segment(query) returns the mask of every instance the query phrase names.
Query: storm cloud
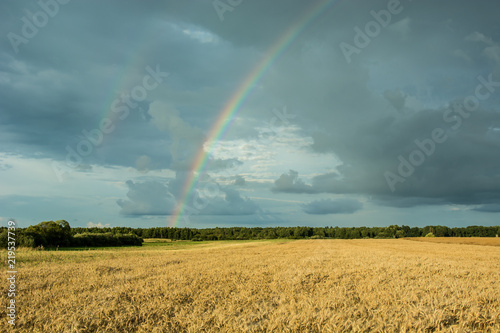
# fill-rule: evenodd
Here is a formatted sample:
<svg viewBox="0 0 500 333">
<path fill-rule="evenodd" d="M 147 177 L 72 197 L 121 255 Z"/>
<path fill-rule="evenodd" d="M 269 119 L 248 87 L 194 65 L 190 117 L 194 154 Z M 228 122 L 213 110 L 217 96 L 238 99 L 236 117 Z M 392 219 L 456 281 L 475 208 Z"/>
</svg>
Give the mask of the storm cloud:
<svg viewBox="0 0 500 333">
<path fill-rule="evenodd" d="M 77 227 L 93 223 L 141 226 L 162 225 L 178 204 L 186 187 L 191 189 L 190 200 L 206 197 L 206 203 L 193 210 L 192 226 L 268 223 L 325 225 L 340 215 L 339 225 L 366 225 L 374 222 L 398 224 L 402 216 L 409 225 L 425 225 L 430 214 L 447 226 L 466 221 L 487 225 L 496 224 L 500 194 L 500 41 L 497 29 L 499 4 L 492 1 L 477 2 L 449 0 L 400 1 L 390 10 L 388 0 L 360 1 L 301 1 L 297 0 L 245 1 L 221 14 L 210 0 L 191 2 L 176 0 L 142 2 L 113 0 L 102 3 L 74 1 L 59 5 L 55 14 L 46 16 L 47 22 L 33 22 L 44 10 L 38 1 L 7 1 L 0 6 L 0 175 L 3 218 L 17 216 L 28 225 L 58 209 L 59 198 L 65 198 L 64 218 Z M 322 10 L 306 22 L 304 15 L 321 6 Z M 297 32 L 286 45 L 279 42 L 292 30 Z M 204 185 L 213 184 L 218 193 L 205 194 Z M 41 208 L 28 213 L 26 203 Z"/>
</svg>

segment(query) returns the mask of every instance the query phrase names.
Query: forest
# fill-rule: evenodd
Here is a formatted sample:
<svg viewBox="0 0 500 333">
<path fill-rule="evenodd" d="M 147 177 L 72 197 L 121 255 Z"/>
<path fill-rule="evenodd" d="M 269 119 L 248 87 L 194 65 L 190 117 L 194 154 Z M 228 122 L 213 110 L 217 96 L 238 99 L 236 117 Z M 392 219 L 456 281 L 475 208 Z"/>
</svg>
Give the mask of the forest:
<svg viewBox="0 0 500 333">
<path fill-rule="evenodd" d="M 310 227 L 306 226 L 286 227 L 242 227 L 208 228 L 204 229 L 167 227 L 145 228 L 116 227 L 112 228 L 74 228 L 73 233 L 80 233 L 85 231 L 95 233 L 115 233 L 124 234 L 131 233 L 143 238 L 163 238 L 175 240 L 239 240 L 262 239 L 274 239 L 281 238 L 294 239 L 317 238 L 353 239 L 366 238 L 389 238 L 422 237 L 431 233 L 436 237 L 494 237 L 500 234 L 500 226 L 494 226 L 490 227 L 480 226 L 457 227 L 451 228 L 444 226 L 438 226 L 415 227 L 392 225 L 387 227 Z"/>
</svg>

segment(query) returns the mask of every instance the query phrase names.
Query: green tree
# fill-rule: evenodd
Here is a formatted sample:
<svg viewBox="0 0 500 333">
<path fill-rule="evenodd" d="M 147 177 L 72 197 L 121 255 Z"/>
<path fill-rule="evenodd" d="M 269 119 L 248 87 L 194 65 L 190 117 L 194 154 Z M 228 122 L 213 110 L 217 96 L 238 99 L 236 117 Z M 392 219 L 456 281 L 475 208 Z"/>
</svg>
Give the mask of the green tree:
<svg viewBox="0 0 500 333">
<path fill-rule="evenodd" d="M 43 245 L 44 247 L 59 246 L 70 246 L 72 237 L 70 225 L 67 221 L 63 220 L 56 221 L 45 221 L 33 226 L 28 227 L 25 231 L 26 235 L 34 237 L 35 246 Z"/>
</svg>

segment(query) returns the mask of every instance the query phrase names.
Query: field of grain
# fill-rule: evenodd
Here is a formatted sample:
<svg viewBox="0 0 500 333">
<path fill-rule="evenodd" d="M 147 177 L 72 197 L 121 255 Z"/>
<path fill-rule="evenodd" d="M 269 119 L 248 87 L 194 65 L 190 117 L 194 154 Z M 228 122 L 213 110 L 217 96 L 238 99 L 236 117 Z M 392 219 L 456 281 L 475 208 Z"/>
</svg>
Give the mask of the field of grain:
<svg viewBox="0 0 500 333">
<path fill-rule="evenodd" d="M 488 246 L 500 246 L 500 237 L 408 237 L 407 240 L 426 242 L 440 243 L 459 244 L 479 245 Z"/>
<path fill-rule="evenodd" d="M 385 240 L 317 240 L 192 243 L 188 242 L 149 243 L 142 247 L 85 251 L 20 251 L 16 255 L 19 262 L 17 288 L 18 319 L 16 326 L 19 332 L 348 332 L 435 332 L 500 332 L 500 247 L 420 242 L 399 239 Z M 3 275 L 0 293 L 1 304 L 7 303 L 6 268 Z M 8 331 L 5 306 L 1 307 L 0 331 Z"/>
</svg>

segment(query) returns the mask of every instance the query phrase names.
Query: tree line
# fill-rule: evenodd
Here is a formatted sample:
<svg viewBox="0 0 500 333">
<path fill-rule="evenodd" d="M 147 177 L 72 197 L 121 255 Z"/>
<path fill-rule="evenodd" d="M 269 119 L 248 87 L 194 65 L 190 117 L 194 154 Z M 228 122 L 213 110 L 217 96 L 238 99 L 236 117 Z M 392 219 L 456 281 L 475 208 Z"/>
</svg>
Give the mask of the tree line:
<svg viewBox="0 0 500 333">
<path fill-rule="evenodd" d="M 176 240 L 239 240 L 262 239 L 274 239 L 283 238 L 294 239 L 317 238 L 353 239 L 362 238 L 392 238 L 415 237 L 424 237 L 430 233 L 437 237 L 494 237 L 500 234 L 500 226 L 487 227 L 483 226 L 453 227 L 437 226 L 415 227 L 392 225 L 387 227 L 309 227 L 305 226 L 287 227 L 241 227 L 209 228 L 203 229 L 167 227 L 145 228 L 116 227 L 110 228 L 73 228 L 73 232 L 80 233 L 85 231 L 95 233 L 131 233 L 143 238 L 160 238 Z"/>
</svg>

